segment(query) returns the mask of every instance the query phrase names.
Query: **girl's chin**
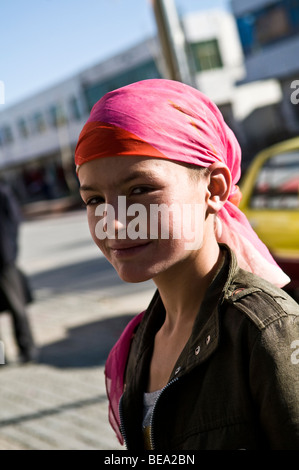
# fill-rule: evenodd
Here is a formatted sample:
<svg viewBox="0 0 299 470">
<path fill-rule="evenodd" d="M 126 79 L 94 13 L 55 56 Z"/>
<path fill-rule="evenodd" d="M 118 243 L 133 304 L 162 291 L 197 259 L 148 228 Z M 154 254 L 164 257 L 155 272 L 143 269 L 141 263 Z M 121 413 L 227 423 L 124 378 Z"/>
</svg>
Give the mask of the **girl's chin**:
<svg viewBox="0 0 299 470">
<path fill-rule="evenodd" d="M 155 259 L 147 260 L 149 259 L 141 259 L 136 262 L 121 262 L 113 260 L 112 264 L 117 273 L 121 280 L 128 283 L 138 283 L 145 282 L 151 280 L 158 280 L 161 276 L 165 276 L 170 269 L 174 275 L 174 270 L 178 267 L 180 273 L 181 270 L 178 265 L 180 264 L 181 258 L 173 260 L 166 256 Z"/>
<path fill-rule="evenodd" d="M 145 282 L 152 279 L 155 275 L 154 273 L 144 272 L 134 269 L 136 270 L 127 270 L 119 269 L 115 268 L 121 280 L 128 283 L 138 283 Z"/>
</svg>

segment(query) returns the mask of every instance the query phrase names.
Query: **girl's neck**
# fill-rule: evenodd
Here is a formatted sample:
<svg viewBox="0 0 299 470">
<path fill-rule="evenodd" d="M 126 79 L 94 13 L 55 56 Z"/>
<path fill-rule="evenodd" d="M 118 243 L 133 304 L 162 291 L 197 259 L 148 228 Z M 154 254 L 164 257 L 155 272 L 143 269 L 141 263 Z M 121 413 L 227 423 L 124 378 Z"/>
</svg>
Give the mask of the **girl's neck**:
<svg viewBox="0 0 299 470">
<path fill-rule="evenodd" d="M 166 272 L 154 279 L 166 311 L 166 316 L 163 328 L 171 333 L 185 325 L 193 324 L 205 295 L 206 292 L 215 274 L 221 260 L 221 252 L 217 243 L 214 247 L 209 250 L 199 250 L 195 256 L 191 256 L 187 259 L 179 263 Z"/>
</svg>

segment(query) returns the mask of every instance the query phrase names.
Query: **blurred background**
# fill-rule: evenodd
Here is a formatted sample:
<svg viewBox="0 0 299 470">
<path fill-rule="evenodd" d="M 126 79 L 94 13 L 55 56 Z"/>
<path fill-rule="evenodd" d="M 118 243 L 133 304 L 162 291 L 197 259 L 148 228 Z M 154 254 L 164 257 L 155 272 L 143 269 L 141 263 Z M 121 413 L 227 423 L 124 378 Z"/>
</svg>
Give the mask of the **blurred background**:
<svg viewBox="0 0 299 470">
<path fill-rule="evenodd" d="M 78 136 L 94 103 L 108 91 L 142 79 L 163 77 L 185 82 L 207 94 L 218 106 L 239 140 L 243 152 L 242 169 L 243 209 L 259 235 L 291 278 L 289 292 L 297 299 L 299 280 L 299 0 L 84 0 L 2 0 L 0 8 L 1 21 L 0 38 L 0 181 L 9 185 L 19 206 L 22 217 L 19 227 L 17 265 L 27 279 L 33 299 L 27 300 L 26 310 L 39 351 L 39 360 L 25 366 L 18 362 L 18 347 L 10 312 L 4 309 L 0 315 L 0 338 L 5 349 L 6 365 L 0 365 L 0 449 L 115 449 L 118 445 L 107 423 L 107 406 L 104 387 L 103 367 L 109 350 L 130 318 L 145 308 L 153 292 L 153 284 L 125 285 L 120 281 L 92 243 L 79 197 L 73 157 Z M 4 221 L 0 220 L 0 230 L 4 231 Z"/>
</svg>

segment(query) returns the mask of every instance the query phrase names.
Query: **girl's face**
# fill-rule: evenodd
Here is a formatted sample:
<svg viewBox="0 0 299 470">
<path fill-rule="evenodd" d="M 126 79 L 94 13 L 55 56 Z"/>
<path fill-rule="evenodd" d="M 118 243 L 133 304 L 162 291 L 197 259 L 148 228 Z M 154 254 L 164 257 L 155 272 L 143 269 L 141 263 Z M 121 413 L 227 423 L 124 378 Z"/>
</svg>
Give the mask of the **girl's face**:
<svg viewBox="0 0 299 470">
<path fill-rule="evenodd" d="M 97 159 L 83 164 L 78 173 L 82 199 L 86 205 L 89 227 L 94 241 L 119 274 L 120 278 L 127 282 L 140 282 L 152 279 L 171 269 L 180 269 L 180 263 L 192 257 L 200 247 L 204 239 L 206 204 L 208 197 L 207 182 L 205 178 L 195 178 L 190 176 L 190 169 L 180 164 L 166 160 L 141 157 L 122 156 Z M 196 229 L 196 241 L 193 236 Z"/>
</svg>

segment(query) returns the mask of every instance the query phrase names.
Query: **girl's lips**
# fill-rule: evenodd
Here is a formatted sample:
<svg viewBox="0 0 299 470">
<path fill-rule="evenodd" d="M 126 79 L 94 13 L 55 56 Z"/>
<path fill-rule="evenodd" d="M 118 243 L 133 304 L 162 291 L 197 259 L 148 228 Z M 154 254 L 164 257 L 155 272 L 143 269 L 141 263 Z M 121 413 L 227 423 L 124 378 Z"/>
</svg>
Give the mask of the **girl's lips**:
<svg viewBox="0 0 299 470">
<path fill-rule="evenodd" d="M 127 245 L 116 244 L 110 247 L 109 247 L 115 256 L 120 257 L 130 257 L 138 254 L 144 250 L 149 246 L 150 242 L 146 242 L 146 243 L 135 244 Z"/>
</svg>

